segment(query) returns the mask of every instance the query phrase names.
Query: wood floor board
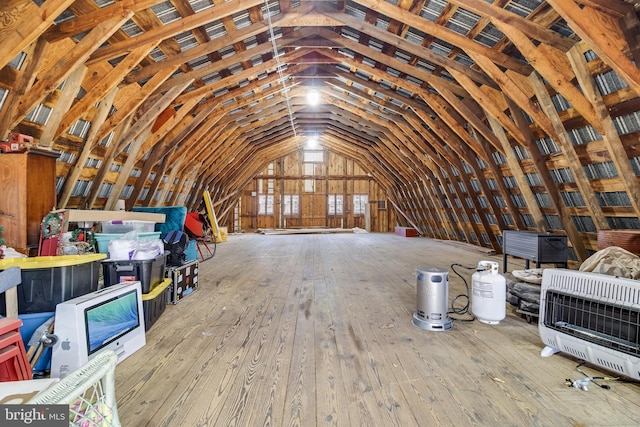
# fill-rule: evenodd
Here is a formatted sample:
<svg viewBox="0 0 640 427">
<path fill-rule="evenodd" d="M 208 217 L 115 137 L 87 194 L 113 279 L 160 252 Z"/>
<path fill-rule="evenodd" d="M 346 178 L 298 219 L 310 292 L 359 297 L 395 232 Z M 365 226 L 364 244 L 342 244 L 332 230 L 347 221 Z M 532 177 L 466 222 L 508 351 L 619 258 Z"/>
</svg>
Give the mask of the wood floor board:
<svg viewBox="0 0 640 427">
<path fill-rule="evenodd" d="M 542 359 L 538 329 L 508 308 L 507 318 L 497 325 L 454 321 L 452 330 L 444 332 L 425 331 L 410 324 L 416 305 L 416 266 L 434 266 L 449 270 L 449 298 L 464 292 L 464 282 L 450 271 L 453 262 L 473 266 L 483 259 L 500 261 L 500 257 L 426 238 L 405 238 L 392 234 L 353 234 L 287 235 L 233 234 L 217 248 L 216 257 L 200 264 L 199 290 L 166 310 L 147 334 L 147 345 L 117 366 L 116 389 L 120 416 L 124 426 L 287 426 L 524 426 L 640 426 L 639 385 L 610 381 L 611 391 L 592 386 L 588 392 L 563 385 L 565 378 L 579 378 L 575 359 L 562 355 Z M 472 271 L 458 270 L 470 282 Z M 517 268 L 518 260 L 510 261 L 510 267 Z M 595 375 L 603 373 L 584 367 Z"/>
</svg>

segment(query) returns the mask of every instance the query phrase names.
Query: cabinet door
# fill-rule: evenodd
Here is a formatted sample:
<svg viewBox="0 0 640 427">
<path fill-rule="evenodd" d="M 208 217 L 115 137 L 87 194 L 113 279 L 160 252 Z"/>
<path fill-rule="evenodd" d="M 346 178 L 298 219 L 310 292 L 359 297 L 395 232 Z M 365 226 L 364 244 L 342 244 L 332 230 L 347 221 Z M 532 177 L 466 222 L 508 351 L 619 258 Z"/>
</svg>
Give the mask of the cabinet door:
<svg viewBox="0 0 640 427">
<path fill-rule="evenodd" d="M 27 233 L 26 224 L 26 204 L 27 184 L 26 180 L 27 172 L 27 157 L 26 153 L 6 153 L 0 155 L 0 185 L 2 189 L 2 197 L 0 197 L 0 224 L 3 228 L 2 237 L 5 241 L 5 245 L 12 247 L 21 252 L 26 250 Z"/>
<path fill-rule="evenodd" d="M 55 184 L 56 173 L 55 164 L 57 153 L 39 150 L 33 150 L 26 153 L 12 153 L 0 154 L 0 183 L 2 190 L 2 197 L 0 197 L 0 226 L 4 227 L 2 234 L 6 245 L 28 255 L 34 255 L 34 249 L 38 248 L 40 233 L 40 224 L 44 216 L 54 208 L 56 203 Z"/>
<path fill-rule="evenodd" d="M 26 219 L 26 239 L 27 247 L 34 248 L 38 247 L 40 235 L 40 227 L 43 217 L 55 208 L 56 203 L 55 184 L 56 172 L 55 158 L 48 155 L 43 155 L 30 152 L 27 161 L 27 178 Z"/>
</svg>

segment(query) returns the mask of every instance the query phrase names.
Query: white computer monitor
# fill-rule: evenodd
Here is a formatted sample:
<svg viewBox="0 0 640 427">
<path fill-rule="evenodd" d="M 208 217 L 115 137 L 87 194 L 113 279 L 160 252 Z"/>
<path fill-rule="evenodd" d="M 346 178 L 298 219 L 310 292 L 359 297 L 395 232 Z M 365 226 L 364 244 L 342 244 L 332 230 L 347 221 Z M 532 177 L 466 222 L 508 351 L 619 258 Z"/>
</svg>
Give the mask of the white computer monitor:
<svg viewBox="0 0 640 427">
<path fill-rule="evenodd" d="M 52 349 L 51 378 L 61 378 L 81 367 L 99 351 L 106 348 L 113 350 L 118 356 L 118 364 L 146 344 L 141 284 L 137 281 L 118 284 L 60 303 L 56 307 L 54 334 L 58 338 Z"/>
</svg>

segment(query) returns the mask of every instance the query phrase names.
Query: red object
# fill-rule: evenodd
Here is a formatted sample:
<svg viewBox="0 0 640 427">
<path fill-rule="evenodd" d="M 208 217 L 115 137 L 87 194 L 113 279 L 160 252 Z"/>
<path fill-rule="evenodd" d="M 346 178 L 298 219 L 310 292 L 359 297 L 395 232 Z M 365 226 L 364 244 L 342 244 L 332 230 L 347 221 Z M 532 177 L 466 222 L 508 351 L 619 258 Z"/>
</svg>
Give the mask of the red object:
<svg viewBox="0 0 640 427">
<path fill-rule="evenodd" d="M 8 141 L 0 141 L 0 153 L 22 152 L 26 151 L 29 145 L 33 144 L 33 137 L 26 135 L 15 133 L 10 133 Z"/>
<path fill-rule="evenodd" d="M 15 318 L 2 318 L 0 321 L 0 382 L 9 381 L 28 380 L 32 379 L 32 371 L 19 330 L 22 325 L 22 320 Z"/>
<path fill-rule="evenodd" d="M 29 144 L 33 144 L 33 138 L 32 136 L 16 133 L 11 133 L 9 136 L 9 142 L 14 143 L 23 144 L 27 143 Z"/>
<path fill-rule="evenodd" d="M 396 226 L 395 229 L 395 234 L 405 237 L 417 237 L 417 230 L 413 228 L 409 227 L 402 227 Z"/>
<path fill-rule="evenodd" d="M 16 152 L 20 151 L 20 144 L 11 142 L 4 141 L 0 141 L 0 153 L 5 153 Z"/>
<path fill-rule="evenodd" d="M 197 238 L 204 237 L 204 225 L 199 219 L 199 214 L 196 212 L 188 212 L 185 219 L 184 226 L 189 234 Z"/>
</svg>

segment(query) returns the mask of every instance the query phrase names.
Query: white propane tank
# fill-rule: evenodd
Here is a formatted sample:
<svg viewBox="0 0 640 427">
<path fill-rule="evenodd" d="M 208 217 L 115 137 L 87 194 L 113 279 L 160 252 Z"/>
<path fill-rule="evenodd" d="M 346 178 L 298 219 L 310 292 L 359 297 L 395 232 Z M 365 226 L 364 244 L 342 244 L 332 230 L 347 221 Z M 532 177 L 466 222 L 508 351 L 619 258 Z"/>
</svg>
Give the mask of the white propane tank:
<svg viewBox="0 0 640 427">
<path fill-rule="evenodd" d="M 506 279 L 498 273 L 498 263 L 491 261 L 479 261 L 477 271 L 472 276 L 472 312 L 480 322 L 488 324 L 497 324 L 506 317 Z"/>
</svg>

